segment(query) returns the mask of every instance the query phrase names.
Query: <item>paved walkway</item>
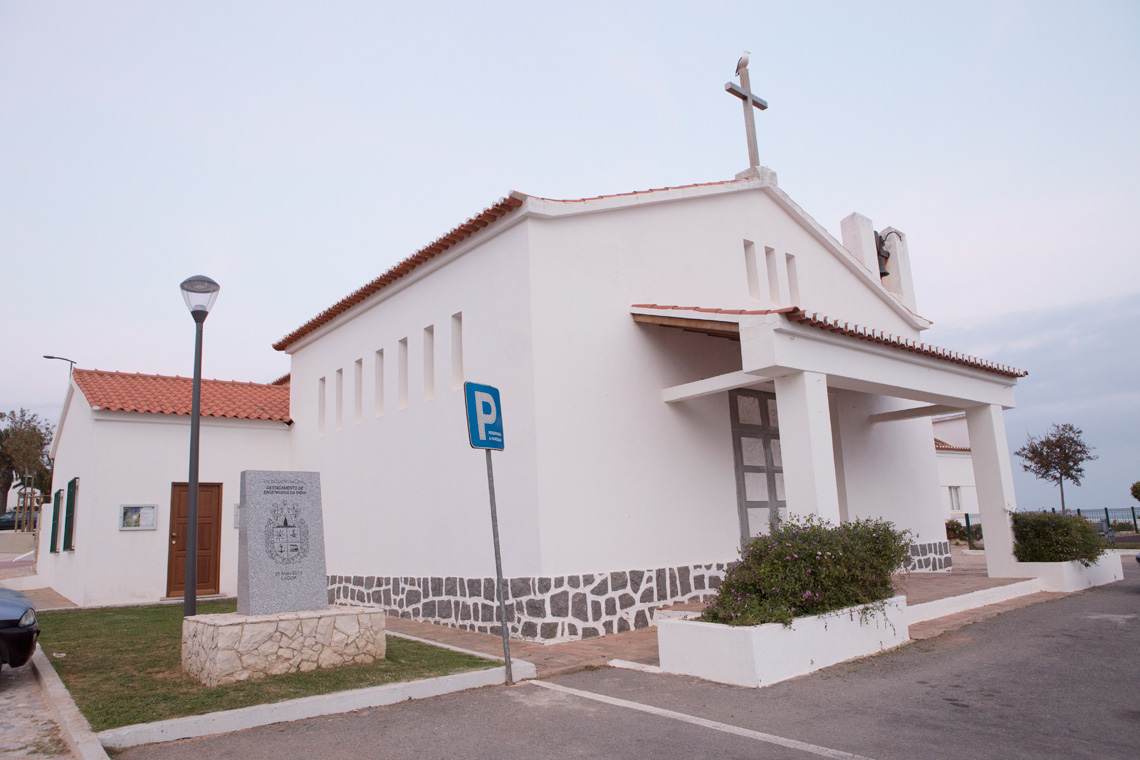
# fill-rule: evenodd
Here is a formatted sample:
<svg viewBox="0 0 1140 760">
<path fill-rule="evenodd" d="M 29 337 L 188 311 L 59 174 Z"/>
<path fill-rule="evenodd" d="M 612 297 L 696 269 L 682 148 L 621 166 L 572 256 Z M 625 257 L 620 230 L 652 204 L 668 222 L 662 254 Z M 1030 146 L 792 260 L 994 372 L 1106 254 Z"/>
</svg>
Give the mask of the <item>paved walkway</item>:
<svg viewBox="0 0 1140 760">
<path fill-rule="evenodd" d="M 52 714 L 31 665 L 27 664 L 15 669 L 4 667 L 0 673 L 0 757 L 9 758 L 36 757 L 71 758 L 58 727 L 52 719 Z"/>
<path fill-rule="evenodd" d="M 517 641 L 511 641 L 512 656 L 533 663 L 541 680 L 594 667 L 604 667 L 609 661 L 617 659 L 652 666 L 659 666 L 656 626 L 644 629 L 586 640 L 547 645 Z M 918 604 L 1018 582 L 1025 579 L 989 578 L 986 574 L 984 555 L 966 555 L 957 547 L 953 548 L 954 565 L 952 572 L 900 574 L 894 578 L 897 592 L 906 596 L 909 604 Z M 502 657 L 502 642 L 499 636 L 462 631 L 434 624 L 389 617 L 389 630 L 434 642 Z M 915 625 L 910 628 L 912 639 L 926 639 L 1005 612 L 1060 597 L 1065 594 L 1042 592 Z M 674 611 L 700 612 L 704 603 L 696 602 L 667 608 Z"/>
</svg>

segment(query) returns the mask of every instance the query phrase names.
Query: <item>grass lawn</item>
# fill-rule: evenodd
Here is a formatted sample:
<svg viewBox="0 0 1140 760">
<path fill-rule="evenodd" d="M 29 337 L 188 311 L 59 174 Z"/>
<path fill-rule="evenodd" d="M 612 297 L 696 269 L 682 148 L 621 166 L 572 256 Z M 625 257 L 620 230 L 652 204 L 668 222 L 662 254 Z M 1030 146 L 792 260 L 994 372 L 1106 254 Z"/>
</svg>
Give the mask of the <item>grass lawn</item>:
<svg viewBox="0 0 1140 760">
<path fill-rule="evenodd" d="M 387 638 L 387 659 L 376 663 L 270 677 L 260 680 L 210 688 L 182 674 L 180 661 L 182 605 L 46 612 L 38 615 L 42 631 L 39 643 L 95 731 L 183 716 L 199 714 L 352 689 L 494 667 L 495 662 L 395 637 Z M 199 603 L 199 615 L 236 611 L 233 600 Z"/>
</svg>

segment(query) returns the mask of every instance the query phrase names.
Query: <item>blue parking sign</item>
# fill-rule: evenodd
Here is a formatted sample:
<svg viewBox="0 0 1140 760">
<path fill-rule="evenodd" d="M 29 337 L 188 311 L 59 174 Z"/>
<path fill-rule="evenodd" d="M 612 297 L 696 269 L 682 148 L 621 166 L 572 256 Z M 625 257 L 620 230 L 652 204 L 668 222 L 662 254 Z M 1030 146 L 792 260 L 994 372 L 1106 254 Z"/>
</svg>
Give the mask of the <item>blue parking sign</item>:
<svg viewBox="0 0 1140 760">
<path fill-rule="evenodd" d="M 503 450 L 504 446 L 502 414 L 499 391 L 496 387 L 467 382 L 464 385 L 470 445 L 477 449 Z"/>
</svg>

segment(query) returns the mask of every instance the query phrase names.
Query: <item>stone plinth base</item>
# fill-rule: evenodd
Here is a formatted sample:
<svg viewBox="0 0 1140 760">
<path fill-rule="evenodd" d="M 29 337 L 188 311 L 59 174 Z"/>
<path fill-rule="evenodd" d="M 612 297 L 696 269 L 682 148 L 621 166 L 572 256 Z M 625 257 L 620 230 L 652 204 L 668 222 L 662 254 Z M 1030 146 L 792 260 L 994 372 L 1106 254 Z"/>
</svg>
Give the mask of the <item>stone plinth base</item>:
<svg viewBox="0 0 1140 760">
<path fill-rule="evenodd" d="M 183 619 L 182 670 L 210 687 L 293 672 L 335 667 L 355 663 L 366 664 L 385 657 L 385 613 L 375 608 L 357 607 L 338 607 L 317 611 L 295 612 L 250 616 L 233 613 L 195 616 Z"/>
</svg>

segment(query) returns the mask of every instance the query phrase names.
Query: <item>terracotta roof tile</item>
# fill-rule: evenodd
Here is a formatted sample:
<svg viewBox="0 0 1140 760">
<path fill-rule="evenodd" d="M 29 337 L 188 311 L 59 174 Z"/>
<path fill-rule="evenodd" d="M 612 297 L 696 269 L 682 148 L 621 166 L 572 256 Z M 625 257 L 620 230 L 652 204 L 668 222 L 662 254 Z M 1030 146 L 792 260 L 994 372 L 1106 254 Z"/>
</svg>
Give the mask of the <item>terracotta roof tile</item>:
<svg viewBox="0 0 1140 760">
<path fill-rule="evenodd" d="M 307 335 L 313 332 L 392 283 L 407 275 L 415 269 L 521 206 L 524 198 L 533 198 L 537 200 L 570 203 L 579 203 L 610 198 L 635 196 L 667 191 L 732 184 L 751 180 L 729 180 L 698 183 L 584 198 L 556 200 L 514 192 L 407 258 L 364 286 L 338 302 L 272 345 L 277 351 L 283 351 Z"/>
<path fill-rule="evenodd" d="M 669 191 L 731 184 L 752 181 L 747 179 L 735 179 L 697 183 L 644 190 L 595 196 L 577 199 L 557 199 L 543 198 L 539 196 L 528 196 L 540 200 L 563 203 L 580 203 L 611 198 L 625 197 Z"/>
<path fill-rule="evenodd" d="M 815 312 L 806 312 L 797 307 L 769 310 L 734 310 L 700 307 L 690 307 L 649 304 L 634 304 L 631 308 L 684 311 L 733 315 L 761 315 L 782 313 L 788 321 L 914 353 L 1015 378 L 1027 376 L 1028 372 L 1009 366 L 923 343 L 879 330 L 858 325 L 825 316 Z"/>
<path fill-rule="evenodd" d="M 964 452 L 968 453 L 971 452 L 971 448 L 967 446 L 966 447 L 956 446 L 948 443 L 940 439 L 936 438 L 934 440 L 936 451 L 960 452 Z"/>
<path fill-rule="evenodd" d="M 512 194 L 468 220 L 440 238 L 394 266 L 386 272 L 327 309 L 272 345 L 277 351 L 284 351 L 295 343 L 381 290 L 460 242 L 466 239 L 522 205 L 523 201 L 516 194 Z"/>
<path fill-rule="evenodd" d="M 97 410 L 181 415 L 190 416 L 193 378 L 75 369 L 73 379 L 91 407 Z M 279 421 L 290 423 L 290 390 L 288 386 L 214 380 L 202 380 L 202 417 Z"/>
</svg>

